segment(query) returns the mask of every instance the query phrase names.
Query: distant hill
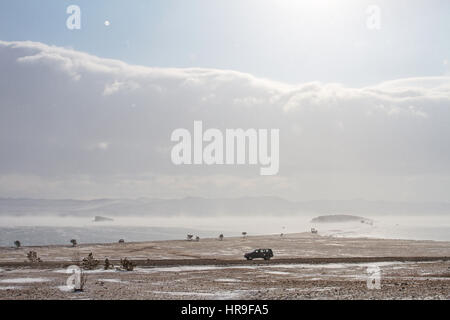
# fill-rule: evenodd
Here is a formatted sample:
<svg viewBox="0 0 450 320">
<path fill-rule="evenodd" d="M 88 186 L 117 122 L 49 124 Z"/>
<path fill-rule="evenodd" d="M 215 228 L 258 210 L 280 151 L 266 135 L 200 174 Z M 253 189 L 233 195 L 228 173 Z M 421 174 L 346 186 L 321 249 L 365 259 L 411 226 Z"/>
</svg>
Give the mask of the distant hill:
<svg viewBox="0 0 450 320">
<path fill-rule="evenodd" d="M 64 199 L 60 200 L 0 198 L 0 215 L 51 215 L 89 217 L 98 216 L 114 217 L 121 216 L 175 216 L 179 215 L 190 216 L 258 216 L 325 215 L 331 212 L 337 212 L 348 215 L 450 215 L 450 203 L 443 202 L 415 203 L 378 201 L 356 200 L 328 201 L 330 200 L 297 202 L 275 197 L 258 197 L 224 198 L 212 199 L 196 197 L 188 197 L 180 199 L 154 199 L 150 198 L 128 199 L 108 199 L 80 200 Z"/>
<path fill-rule="evenodd" d="M 336 223 L 353 222 L 372 223 L 372 220 L 363 217 L 351 215 L 342 215 L 336 214 L 338 215 L 328 215 L 316 217 L 311 220 L 311 223 Z"/>
<path fill-rule="evenodd" d="M 114 221 L 114 219 L 106 217 L 100 216 L 95 216 L 93 220 L 95 222 L 101 222 L 110 221 Z"/>
</svg>

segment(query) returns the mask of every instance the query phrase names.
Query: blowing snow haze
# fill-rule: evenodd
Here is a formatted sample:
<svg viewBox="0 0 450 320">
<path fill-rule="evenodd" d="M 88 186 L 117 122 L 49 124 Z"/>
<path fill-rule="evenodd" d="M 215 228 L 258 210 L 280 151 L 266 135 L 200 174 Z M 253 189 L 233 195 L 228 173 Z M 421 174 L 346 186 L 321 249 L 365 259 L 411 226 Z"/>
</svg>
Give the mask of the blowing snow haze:
<svg viewBox="0 0 450 320">
<path fill-rule="evenodd" d="M 28 199 L 0 199 L 0 216 L 25 216 L 45 217 L 49 216 L 90 217 L 101 215 L 112 217 L 140 217 L 144 218 L 159 217 L 191 217 L 195 218 L 208 217 L 229 217 L 234 219 L 240 217 L 308 217 L 312 215 L 333 214 L 345 213 L 350 214 L 366 214 L 380 217 L 390 215 L 409 216 L 413 215 L 422 216 L 440 216 L 448 214 L 450 207 L 450 203 L 415 203 L 354 200 L 328 201 L 312 201 L 296 202 L 274 197 L 254 197 L 227 199 L 223 198 L 217 199 L 195 198 L 191 197 L 180 199 L 108 199 L 86 200 L 50 200 Z M 255 219 L 255 224 L 264 224 L 261 220 Z"/>
</svg>

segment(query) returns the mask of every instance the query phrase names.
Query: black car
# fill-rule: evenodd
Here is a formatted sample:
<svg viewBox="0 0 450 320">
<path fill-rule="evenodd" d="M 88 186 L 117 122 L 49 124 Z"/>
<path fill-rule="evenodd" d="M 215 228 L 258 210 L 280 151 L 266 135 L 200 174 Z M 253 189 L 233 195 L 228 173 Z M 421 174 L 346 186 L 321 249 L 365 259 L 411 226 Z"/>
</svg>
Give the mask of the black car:
<svg viewBox="0 0 450 320">
<path fill-rule="evenodd" d="M 271 249 L 257 249 L 253 251 L 245 254 L 244 257 L 248 260 L 252 260 L 255 258 L 263 258 L 264 260 L 268 260 L 273 257 L 273 253 Z"/>
</svg>

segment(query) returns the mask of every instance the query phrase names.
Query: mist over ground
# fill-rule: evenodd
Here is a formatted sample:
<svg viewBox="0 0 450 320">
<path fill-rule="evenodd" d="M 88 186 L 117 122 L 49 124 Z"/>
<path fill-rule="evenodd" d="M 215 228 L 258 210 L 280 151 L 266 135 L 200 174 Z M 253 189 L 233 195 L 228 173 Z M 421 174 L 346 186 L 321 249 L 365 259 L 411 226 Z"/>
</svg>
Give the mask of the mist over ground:
<svg viewBox="0 0 450 320">
<path fill-rule="evenodd" d="M 251 235 L 309 232 L 313 228 L 318 229 L 320 235 L 331 236 L 392 238 L 434 240 L 450 240 L 449 203 L 404 203 L 357 200 L 347 201 L 325 201 L 295 202 L 273 197 L 255 198 L 221 199 L 190 198 L 180 199 L 136 199 L 60 200 L 18 199 L 0 199 L 0 245 L 10 246 L 16 239 L 21 239 L 22 243 L 31 245 L 44 244 L 65 244 L 74 237 L 81 243 L 98 242 L 116 242 L 121 238 L 133 241 L 184 239 L 188 233 L 204 237 L 216 237 L 221 233 L 227 236 L 240 236 L 244 231 Z M 332 214 L 351 214 L 374 220 L 372 225 L 358 221 L 343 223 L 311 223 L 314 217 Z M 113 221 L 94 221 L 95 216 L 111 217 Z"/>
</svg>

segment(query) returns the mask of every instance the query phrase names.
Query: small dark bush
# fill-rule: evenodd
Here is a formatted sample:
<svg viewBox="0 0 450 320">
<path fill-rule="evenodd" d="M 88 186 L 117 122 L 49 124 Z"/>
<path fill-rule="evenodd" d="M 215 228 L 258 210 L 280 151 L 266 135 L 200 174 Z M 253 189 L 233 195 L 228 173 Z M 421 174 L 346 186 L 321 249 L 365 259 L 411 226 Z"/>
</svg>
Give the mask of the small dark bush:
<svg viewBox="0 0 450 320">
<path fill-rule="evenodd" d="M 120 262 L 123 269 L 127 271 L 132 271 L 134 270 L 135 264 L 131 261 L 126 258 L 122 259 L 121 258 Z"/>
<path fill-rule="evenodd" d="M 88 270 L 92 270 L 96 268 L 98 266 L 99 262 L 98 260 L 94 259 L 92 252 L 90 253 L 89 253 L 88 257 L 87 257 L 83 259 L 81 264 L 83 269 Z"/>
<path fill-rule="evenodd" d="M 42 260 L 40 259 L 35 251 L 30 251 L 27 253 L 27 257 L 29 261 L 29 262 L 34 263 L 42 262 Z"/>
</svg>

